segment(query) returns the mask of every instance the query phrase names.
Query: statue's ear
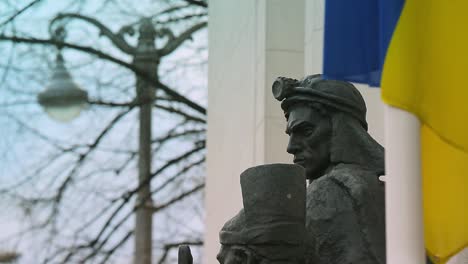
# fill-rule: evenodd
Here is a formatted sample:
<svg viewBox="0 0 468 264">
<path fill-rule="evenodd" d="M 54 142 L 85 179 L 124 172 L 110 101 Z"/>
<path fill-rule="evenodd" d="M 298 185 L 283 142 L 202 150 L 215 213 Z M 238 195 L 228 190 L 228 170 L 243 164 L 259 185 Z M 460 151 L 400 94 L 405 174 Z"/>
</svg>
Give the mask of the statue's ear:
<svg viewBox="0 0 468 264">
<path fill-rule="evenodd" d="M 254 262 L 251 262 L 251 255 L 248 249 L 243 247 L 237 247 L 237 246 L 233 248 L 234 255 L 237 261 L 237 263 L 246 264 L 254 264 Z"/>
<path fill-rule="evenodd" d="M 243 248 L 242 251 L 243 251 L 243 255 L 242 258 L 247 261 L 243 262 L 243 263 L 250 264 L 261 264 L 261 262 L 259 258 L 250 250 L 246 248 Z"/>
</svg>

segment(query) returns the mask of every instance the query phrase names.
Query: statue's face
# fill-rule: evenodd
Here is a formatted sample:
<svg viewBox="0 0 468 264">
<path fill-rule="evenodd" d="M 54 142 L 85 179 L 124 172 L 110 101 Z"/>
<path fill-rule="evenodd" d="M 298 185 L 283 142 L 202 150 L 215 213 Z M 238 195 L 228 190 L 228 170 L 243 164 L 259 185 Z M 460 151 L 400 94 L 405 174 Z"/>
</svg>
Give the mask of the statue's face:
<svg viewBox="0 0 468 264">
<path fill-rule="evenodd" d="M 332 131 L 332 127 L 330 118 L 321 114 L 316 110 L 306 105 L 296 105 L 290 109 L 286 132 L 290 137 L 287 152 L 294 155 L 294 163 L 300 165 L 305 168 L 307 179 L 312 180 L 320 177 L 330 164 L 330 151 Z"/>
<path fill-rule="evenodd" d="M 256 262 L 250 250 L 244 247 L 236 246 L 228 246 L 222 245 L 221 249 L 217 256 L 217 259 L 220 264 L 256 264 Z"/>
</svg>

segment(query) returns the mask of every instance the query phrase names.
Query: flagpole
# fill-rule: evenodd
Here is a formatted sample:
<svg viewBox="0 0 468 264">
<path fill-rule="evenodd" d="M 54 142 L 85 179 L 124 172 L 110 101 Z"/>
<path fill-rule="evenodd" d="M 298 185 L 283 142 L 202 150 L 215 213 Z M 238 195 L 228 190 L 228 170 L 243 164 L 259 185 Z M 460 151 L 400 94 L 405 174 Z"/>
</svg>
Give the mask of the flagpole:
<svg viewBox="0 0 468 264">
<path fill-rule="evenodd" d="M 386 189 L 386 252 L 387 264 L 421 264 L 425 263 L 425 256 L 423 232 L 423 219 L 421 173 L 421 165 L 420 122 L 415 116 L 405 111 L 386 105 L 385 106 L 384 114 L 386 155 L 386 175 L 385 179 Z"/>
</svg>

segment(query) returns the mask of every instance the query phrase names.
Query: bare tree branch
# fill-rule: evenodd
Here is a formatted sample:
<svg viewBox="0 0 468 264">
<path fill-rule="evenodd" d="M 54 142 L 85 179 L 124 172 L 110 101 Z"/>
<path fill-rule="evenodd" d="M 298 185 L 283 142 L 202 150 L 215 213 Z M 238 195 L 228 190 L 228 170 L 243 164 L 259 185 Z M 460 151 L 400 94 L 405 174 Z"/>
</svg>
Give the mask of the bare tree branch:
<svg viewBox="0 0 468 264">
<path fill-rule="evenodd" d="M 135 100 L 128 102 L 121 103 L 113 102 L 98 100 L 93 100 L 91 99 L 87 101 L 89 104 L 94 105 L 113 107 L 130 107 L 139 106 L 149 103 L 147 102 L 143 102 Z M 202 118 L 194 116 L 184 112 L 181 110 L 171 107 L 155 103 L 154 106 L 157 108 L 168 112 L 177 114 L 184 117 L 187 121 L 192 121 L 200 123 L 206 123 L 206 120 Z"/>
<path fill-rule="evenodd" d="M 206 17 L 207 15 L 207 13 L 203 12 L 204 13 L 192 14 L 187 15 L 180 17 L 175 17 L 164 20 L 158 23 L 165 24 L 182 21 L 194 18 Z"/>
<path fill-rule="evenodd" d="M 125 243 L 134 233 L 133 229 L 132 231 L 128 231 L 126 235 L 117 243 L 111 249 L 106 251 L 105 254 L 106 255 L 104 259 L 99 263 L 103 264 L 106 263 L 111 256 L 115 253 L 115 251 L 125 244 Z"/>
<path fill-rule="evenodd" d="M 171 183 L 175 181 L 179 178 L 183 176 L 185 172 L 186 172 L 194 167 L 195 167 L 202 164 L 204 161 L 205 163 L 205 158 L 203 158 L 199 160 L 193 163 L 192 163 L 185 167 L 181 170 L 174 176 L 170 178 L 163 183 L 152 191 L 152 193 L 156 193 L 162 190 L 163 189 Z"/>
<path fill-rule="evenodd" d="M 202 7 L 206 7 L 204 8 L 208 7 L 208 3 L 206 1 L 200 0 L 186 0 L 184 1 L 190 4 L 196 5 Z"/>
<path fill-rule="evenodd" d="M 80 245 L 79 248 L 85 248 L 90 247 L 94 249 L 85 259 L 89 259 L 95 256 L 99 250 L 101 250 L 105 244 L 115 232 L 119 228 L 123 225 L 136 210 L 142 206 L 145 206 L 146 199 L 150 197 L 144 197 L 138 204 L 134 206 L 132 210 L 123 216 L 118 222 L 111 226 L 112 223 L 117 216 L 125 205 L 130 201 L 131 197 L 137 193 L 139 189 L 143 186 L 149 182 L 142 182 L 138 187 L 126 193 L 121 197 L 121 201 L 119 205 L 107 219 L 100 230 L 95 238 L 91 240 L 88 244 L 84 245 Z M 174 165 L 178 162 L 199 151 L 205 148 L 202 146 L 198 146 L 198 147 L 179 156 L 169 161 L 163 166 L 154 173 L 153 172 L 152 177 L 146 181 L 151 181 L 151 179 L 169 167 Z M 200 189 L 198 189 L 187 194 L 182 197 L 177 197 L 180 198 L 172 202 L 176 202 L 194 193 Z M 72 257 L 77 253 L 73 251 L 68 254 L 64 260 L 68 261 Z M 170 205 L 168 201 L 162 208 L 158 209 L 159 211 L 165 208 Z M 105 232 L 108 235 L 104 236 Z"/>
<path fill-rule="evenodd" d="M 204 184 L 200 184 L 193 188 L 168 201 L 167 202 L 160 205 L 154 206 L 151 208 L 153 212 L 154 213 L 155 213 L 179 201 L 180 201 L 198 191 L 199 191 L 204 188 L 205 184 L 203 183 Z"/>
<path fill-rule="evenodd" d="M 152 173 L 150 178 L 148 179 L 150 180 L 163 171 L 169 167 L 172 166 L 182 160 L 183 160 L 197 152 L 203 150 L 205 147 L 205 143 L 203 142 L 202 144 L 198 144 L 195 148 L 175 158 L 170 160 L 163 166 L 159 168 L 159 169 Z M 141 184 L 143 185 L 149 183 L 147 182 L 145 183 Z M 138 187 L 141 188 L 141 186 Z"/>
<path fill-rule="evenodd" d="M 194 33 L 199 30 L 207 26 L 207 22 L 202 22 L 195 25 L 188 29 L 172 41 L 168 42 L 166 46 L 159 52 L 160 56 L 164 56 L 171 53 L 172 52 L 177 48 L 185 41 L 191 38 L 193 34 Z"/>
<path fill-rule="evenodd" d="M 190 7 L 190 5 L 186 4 L 184 5 L 176 6 L 168 8 L 154 15 L 152 18 L 165 14 L 171 13 L 179 10 L 185 8 Z"/>
<path fill-rule="evenodd" d="M 58 189 L 56 194 L 54 198 L 55 203 L 50 217 L 54 217 L 57 213 L 59 209 L 59 205 L 65 192 L 69 185 L 72 181 L 73 177 L 84 162 L 91 152 L 95 150 L 95 147 L 99 144 L 102 139 L 114 126 L 118 121 L 134 108 L 128 108 L 127 110 L 122 112 L 115 116 L 96 138 L 93 143 L 90 144 L 88 151 L 80 155 L 78 160 L 76 161 L 75 165 L 69 173 Z"/>
<path fill-rule="evenodd" d="M 4 21 L 5 22 L 0 23 L 0 27 L 2 27 L 14 20 L 17 17 L 30 8 L 38 3 L 42 1 L 43 0 L 34 0 L 29 3 L 29 4 L 25 6 L 21 9 L 19 10 L 13 15 Z"/>
<path fill-rule="evenodd" d="M 64 152 L 74 152 L 75 148 L 76 147 L 67 148 L 61 145 L 65 144 L 64 143 L 52 138 L 33 128 L 28 125 L 24 122 L 12 115 L 8 113 L 7 112 L 6 116 L 15 121 L 17 124 L 26 129 L 34 135 L 43 140 L 49 144 L 60 150 Z"/>
<path fill-rule="evenodd" d="M 103 52 L 90 47 L 73 44 L 68 43 L 50 39 L 27 38 L 25 37 L 12 36 L 0 35 L 0 41 L 11 41 L 17 43 L 25 43 L 41 45 L 46 45 L 61 46 L 84 52 L 89 54 L 94 55 L 102 59 L 115 63 L 124 67 L 130 70 L 150 83 L 153 87 L 158 88 L 162 90 L 174 100 L 185 104 L 195 110 L 203 114 L 206 114 L 206 109 L 193 101 L 185 97 L 161 82 L 156 78 L 152 76 L 145 71 L 141 69 L 130 63 L 121 60 L 114 57 Z"/>
<path fill-rule="evenodd" d="M 162 137 L 157 138 L 152 140 L 152 143 L 157 143 L 161 144 L 171 139 L 175 139 L 181 137 L 190 135 L 197 134 L 205 133 L 207 131 L 204 129 L 191 129 L 193 130 L 188 130 L 178 133 L 174 133 L 170 132 L 166 135 Z"/>
<path fill-rule="evenodd" d="M 193 121 L 199 123 L 205 124 L 206 122 L 206 120 L 202 118 L 191 115 L 184 112 L 178 109 L 171 107 L 166 106 L 159 104 L 154 104 L 154 105 L 156 108 L 164 110 L 168 112 L 177 114 L 185 118 L 187 122 L 188 121 Z"/>
</svg>

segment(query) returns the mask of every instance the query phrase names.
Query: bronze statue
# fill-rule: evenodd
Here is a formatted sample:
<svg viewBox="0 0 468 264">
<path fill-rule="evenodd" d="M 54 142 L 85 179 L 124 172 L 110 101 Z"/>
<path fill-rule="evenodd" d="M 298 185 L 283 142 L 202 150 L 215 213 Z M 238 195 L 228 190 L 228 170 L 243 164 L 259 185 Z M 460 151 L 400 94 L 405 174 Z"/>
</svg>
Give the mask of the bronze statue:
<svg viewBox="0 0 468 264">
<path fill-rule="evenodd" d="M 221 248 L 217 256 L 218 261 L 222 264 L 240 264 L 281 263 L 304 264 L 305 214 L 305 197 L 306 193 L 304 169 L 299 166 L 290 164 L 271 164 L 250 168 L 241 174 L 241 183 L 244 208 L 233 218 L 226 223 L 220 232 L 220 238 Z"/>
<path fill-rule="evenodd" d="M 221 247 L 217 257 L 220 264 L 267 264 L 271 263 L 282 264 L 305 264 L 305 251 L 304 245 L 305 239 L 305 214 L 306 198 L 305 171 L 301 166 L 290 164 L 269 164 L 250 168 L 243 172 L 240 177 L 244 208 L 235 216 L 226 222 L 219 234 Z M 189 246 L 179 246 L 178 264 L 192 264 L 193 262 Z"/>
<path fill-rule="evenodd" d="M 294 162 L 304 167 L 309 184 L 307 190 L 306 229 L 307 227 L 306 263 L 315 264 L 385 264 L 385 231 L 384 184 L 377 178 L 384 173 L 384 149 L 367 132 L 366 105 L 359 91 L 351 84 L 343 81 L 325 80 L 319 75 L 311 75 L 299 81 L 280 77 L 273 84 L 273 94 L 281 103 L 287 122 L 286 132 L 290 137 L 287 151 L 294 156 Z"/>
</svg>

